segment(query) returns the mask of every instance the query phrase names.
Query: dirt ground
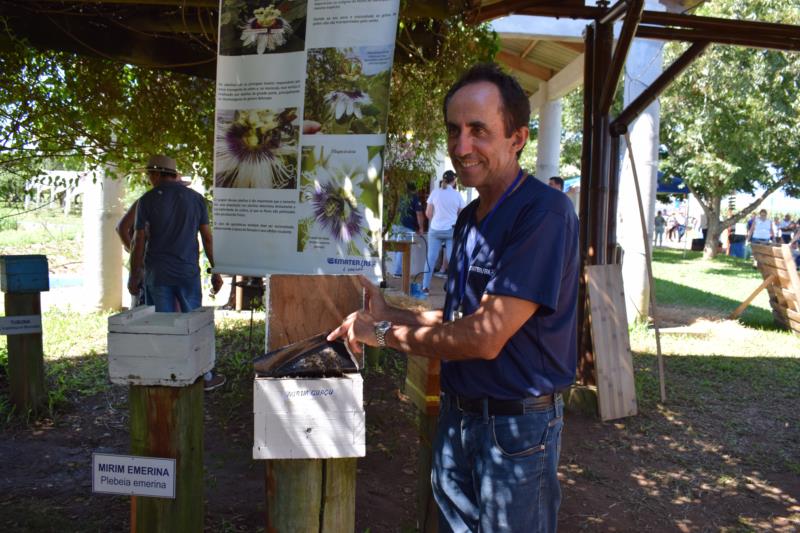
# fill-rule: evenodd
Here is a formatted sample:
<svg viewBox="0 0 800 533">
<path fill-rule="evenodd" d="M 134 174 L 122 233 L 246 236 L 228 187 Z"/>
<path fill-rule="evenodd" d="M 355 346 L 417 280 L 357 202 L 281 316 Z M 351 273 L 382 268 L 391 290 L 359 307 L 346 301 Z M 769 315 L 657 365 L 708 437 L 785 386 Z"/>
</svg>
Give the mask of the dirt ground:
<svg viewBox="0 0 800 533">
<path fill-rule="evenodd" d="M 737 449 L 722 448 L 701 428 L 707 417 L 683 412 L 679 405 L 647 412 L 617 423 L 602 423 L 594 416 L 568 413 L 564 432 L 560 473 L 563 490 L 560 531 L 797 531 L 800 526 L 800 477 L 794 473 L 746 463 Z M 91 494 L 91 452 L 125 453 L 128 449 L 126 388 L 114 386 L 108 392 L 84 399 L 69 412 L 34 425 L 10 427 L 0 436 L 0 529 L 7 532 L 42 531 L 121 531 L 128 528 L 129 513 L 127 497 Z M 415 532 L 418 436 L 412 421 L 414 409 L 400 392 L 402 376 L 398 372 L 370 373 L 364 383 L 368 425 L 368 452 L 358 463 L 356 516 L 357 532 Z M 258 531 L 264 526 L 264 464 L 250 459 L 252 440 L 251 405 L 232 406 L 224 394 L 207 394 L 205 407 L 206 531 Z M 664 434 L 658 428 L 683 424 L 687 431 Z M 743 483 L 724 473 L 726 465 L 742 475 Z M 768 423 L 757 431 L 781 431 Z M 0 388 L 8 386 L 3 376 Z"/>
</svg>

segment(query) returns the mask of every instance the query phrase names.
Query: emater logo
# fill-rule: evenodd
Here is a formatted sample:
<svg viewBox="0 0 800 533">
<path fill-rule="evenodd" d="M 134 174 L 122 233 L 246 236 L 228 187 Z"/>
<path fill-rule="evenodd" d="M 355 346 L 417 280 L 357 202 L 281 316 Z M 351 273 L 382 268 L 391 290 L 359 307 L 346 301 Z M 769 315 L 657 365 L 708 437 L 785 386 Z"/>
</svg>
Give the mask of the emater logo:
<svg viewBox="0 0 800 533">
<path fill-rule="evenodd" d="M 373 267 L 377 264 L 375 260 L 363 259 L 351 259 L 328 257 L 327 259 L 327 263 L 333 265 L 355 266 L 358 267 Z"/>
</svg>

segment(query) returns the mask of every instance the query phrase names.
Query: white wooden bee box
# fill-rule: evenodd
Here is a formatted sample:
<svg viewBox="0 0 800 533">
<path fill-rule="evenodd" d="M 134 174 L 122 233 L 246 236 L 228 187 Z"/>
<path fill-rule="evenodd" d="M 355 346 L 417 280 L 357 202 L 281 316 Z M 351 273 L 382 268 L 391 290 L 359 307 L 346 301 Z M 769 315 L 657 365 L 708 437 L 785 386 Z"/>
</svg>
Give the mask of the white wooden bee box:
<svg viewBox="0 0 800 533">
<path fill-rule="evenodd" d="M 255 378 L 254 383 L 254 436 L 253 459 L 295 459 L 361 457 L 365 456 L 365 413 L 363 407 L 363 377 L 359 374 L 347 374 L 338 378 Z"/>
<path fill-rule="evenodd" d="M 110 316 L 108 322 L 109 375 L 112 382 L 118 384 L 174 386 L 179 387 L 190 385 L 200 376 L 213 368 L 215 360 L 214 308 L 200 308 L 188 313 L 155 313 L 155 306 L 140 306 L 129 311 Z"/>
</svg>

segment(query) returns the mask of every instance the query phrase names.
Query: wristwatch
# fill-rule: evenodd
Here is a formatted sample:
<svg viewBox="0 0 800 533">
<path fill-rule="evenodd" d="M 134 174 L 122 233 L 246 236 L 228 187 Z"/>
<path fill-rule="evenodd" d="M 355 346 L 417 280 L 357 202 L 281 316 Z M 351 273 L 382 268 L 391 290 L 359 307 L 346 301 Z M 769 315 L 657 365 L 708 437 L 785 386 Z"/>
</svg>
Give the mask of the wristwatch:
<svg viewBox="0 0 800 533">
<path fill-rule="evenodd" d="M 374 328 L 375 336 L 379 347 L 386 347 L 385 335 L 389 330 L 392 326 L 392 323 L 386 320 L 375 323 Z"/>
</svg>

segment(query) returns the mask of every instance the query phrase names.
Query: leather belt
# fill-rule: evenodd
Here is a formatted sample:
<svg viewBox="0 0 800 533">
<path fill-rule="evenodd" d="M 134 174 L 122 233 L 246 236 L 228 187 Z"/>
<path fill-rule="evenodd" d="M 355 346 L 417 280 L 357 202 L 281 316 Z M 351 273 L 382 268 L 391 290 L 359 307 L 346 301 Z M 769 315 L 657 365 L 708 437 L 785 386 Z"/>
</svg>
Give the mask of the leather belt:
<svg viewBox="0 0 800 533">
<path fill-rule="evenodd" d="M 475 399 L 469 399 L 461 396 L 447 395 L 442 396 L 462 412 L 481 415 L 484 413 L 484 404 L 487 407 L 488 415 L 512 416 L 521 415 L 532 412 L 540 412 L 546 410 L 554 404 L 560 393 L 556 393 L 535 397 L 528 397 L 521 400 L 500 400 L 491 398 Z"/>
</svg>

